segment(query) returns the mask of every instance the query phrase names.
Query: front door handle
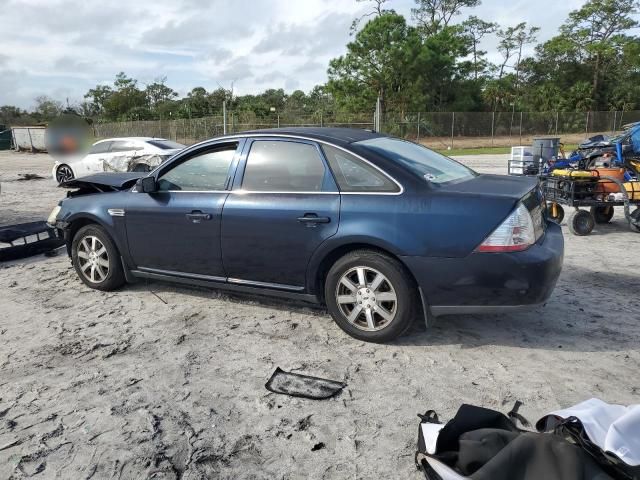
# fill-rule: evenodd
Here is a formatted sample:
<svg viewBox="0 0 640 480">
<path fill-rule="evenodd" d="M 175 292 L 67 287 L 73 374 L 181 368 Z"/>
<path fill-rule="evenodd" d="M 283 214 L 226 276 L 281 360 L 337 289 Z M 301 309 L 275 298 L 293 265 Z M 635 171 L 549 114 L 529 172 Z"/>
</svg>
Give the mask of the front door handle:
<svg viewBox="0 0 640 480">
<path fill-rule="evenodd" d="M 309 224 L 326 223 L 330 223 L 330 217 L 319 217 L 317 214 L 313 213 L 308 213 L 301 217 L 298 217 L 297 220 L 302 223 Z"/>
<path fill-rule="evenodd" d="M 186 214 L 186 217 L 194 223 L 199 223 L 203 220 L 211 220 L 212 217 L 211 214 L 206 214 L 199 210 L 195 210 L 190 213 Z"/>
</svg>

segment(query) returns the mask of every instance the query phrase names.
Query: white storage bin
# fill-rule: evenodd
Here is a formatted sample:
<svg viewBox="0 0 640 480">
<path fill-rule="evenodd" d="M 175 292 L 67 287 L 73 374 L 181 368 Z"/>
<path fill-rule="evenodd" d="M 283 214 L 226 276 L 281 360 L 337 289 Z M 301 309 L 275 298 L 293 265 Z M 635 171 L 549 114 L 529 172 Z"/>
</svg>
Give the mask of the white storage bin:
<svg viewBox="0 0 640 480">
<path fill-rule="evenodd" d="M 528 159 L 531 160 L 533 155 L 533 151 L 532 147 L 528 146 L 516 146 L 511 148 L 511 160 L 524 160 Z"/>
</svg>

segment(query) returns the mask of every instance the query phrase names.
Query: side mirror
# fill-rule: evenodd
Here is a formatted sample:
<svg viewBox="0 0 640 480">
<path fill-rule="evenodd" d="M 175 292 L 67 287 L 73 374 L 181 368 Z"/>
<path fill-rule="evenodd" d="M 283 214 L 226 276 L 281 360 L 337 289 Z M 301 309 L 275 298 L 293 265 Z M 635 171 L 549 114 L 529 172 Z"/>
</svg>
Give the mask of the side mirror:
<svg viewBox="0 0 640 480">
<path fill-rule="evenodd" d="M 148 177 L 143 177 L 137 180 L 136 185 L 138 191 L 144 193 L 153 193 L 157 191 L 157 184 L 155 179 L 152 175 Z"/>
</svg>

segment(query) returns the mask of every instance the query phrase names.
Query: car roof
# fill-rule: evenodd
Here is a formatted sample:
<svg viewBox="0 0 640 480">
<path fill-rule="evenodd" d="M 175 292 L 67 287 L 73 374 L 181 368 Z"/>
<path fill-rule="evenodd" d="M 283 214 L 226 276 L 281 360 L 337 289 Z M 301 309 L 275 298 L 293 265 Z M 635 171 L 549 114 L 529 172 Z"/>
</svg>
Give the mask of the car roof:
<svg viewBox="0 0 640 480">
<path fill-rule="evenodd" d="M 347 144 L 379 137 L 386 136 L 370 130 L 350 128 L 324 127 L 282 127 L 284 128 L 263 129 L 240 132 L 233 136 L 252 135 L 257 135 L 261 134 L 268 135 L 301 136 L 313 139 L 322 140 L 338 144 Z"/>
<path fill-rule="evenodd" d="M 164 138 L 152 137 L 113 137 L 115 138 L 111 138 L 100 140 L 94 143 L 94 145 L 97 144 L 105 142 L 118 141 L 148 141 L 153 140 L 162 141 L 166 141 L 166 139 Z"/>
</svg>

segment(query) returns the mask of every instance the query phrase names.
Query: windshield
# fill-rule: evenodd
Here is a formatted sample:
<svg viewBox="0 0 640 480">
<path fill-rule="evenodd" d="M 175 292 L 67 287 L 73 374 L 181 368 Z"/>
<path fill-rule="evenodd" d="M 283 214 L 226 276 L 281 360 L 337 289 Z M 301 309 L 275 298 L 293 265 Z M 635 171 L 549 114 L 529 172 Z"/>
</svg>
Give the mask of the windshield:
<svg viewBox="0 0 640 480">
<path fill-rule="evenodd" d="M 185 145 L 175 142 L 168 140 L 148 140 L 147 143 L 158 148 L 166 150 L 169 149 L 181 149 L 185 148 Z"/>
<path fill-rule="evenodd" d="M 380 137 L 355 143 L 386 158 L 400 163 L 428 181 L 436 184 L 440 184 L 467 179 L 477 175 L 474 171 L 450 158 L 415 143 L 387 137 Z"/>
</svg>

